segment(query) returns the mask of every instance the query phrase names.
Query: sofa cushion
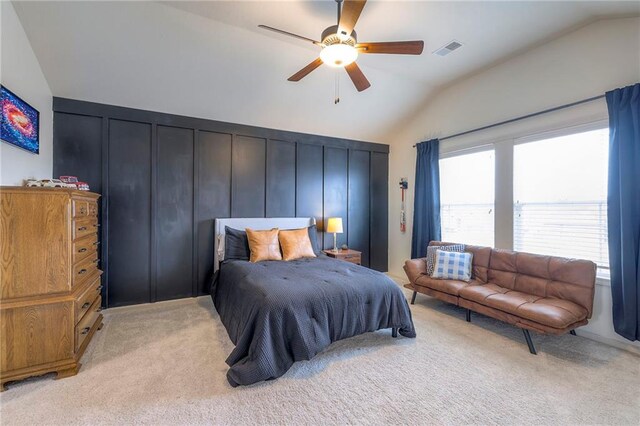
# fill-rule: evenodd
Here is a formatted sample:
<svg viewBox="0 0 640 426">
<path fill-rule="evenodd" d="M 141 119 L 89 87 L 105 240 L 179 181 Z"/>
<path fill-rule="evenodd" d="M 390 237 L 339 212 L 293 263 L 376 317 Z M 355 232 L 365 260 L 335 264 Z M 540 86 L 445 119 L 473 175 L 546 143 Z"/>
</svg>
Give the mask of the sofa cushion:
<svg viewBox="0 0 640 426">
<path fill-rule="evenodd" d="M 459 293 L 460 297 L 483 304 L 485 304 L 486 299 L 497 294 L 503 294 L 509 291 L 509 289 L 490 283 L 482 285 L 476 286 L 472 288 L 466 288 L 463 292 Z"/>
<path fill-rule="evenodd" d="M 457 296 L 459 295 L 460 290 L 469 286 L 477 286 L 483 283 L 473 280 L 466 282 L 457 280 L 437 279 L 432 278 L 426 275 L 423 275 L 416 279 L 415 284 L 419 286 L 425 287 L 442 292 Z"/>
<path fill-rule="evenodd" d="M 546 296 L 569 300 L 586 308 L 589 312 L 589 317 L 591 317 L 595 290 L 596 266 L 593 262 L 583 260 L 555 258 L 552 257 L 549 262 L 549 270 L 552 281 L 548 285 L 546 289 Z"/>
<path fill-rule="evenodd" d="M 468 291 L 463 297 L 467 298 L 467 294 L 471 296 L 470 300 L 510 313 L 517 315 L 519 307 L 527 303 L 534 303 L 542 297 L 502 288 L 494 286 L 498 288 L 487 291 Z M 492 286 L 492 284 L 488 284 L 483 287 Z"/>
<path fill-rule="evenodd" d="M 570 330 L 583 325 L 587 324 L 588 321 L 585 319 L 581 321 L 572 323 L 567 328 L 560 328 L 552 327 L 515 315 L 510 314 L 478 303 L 461 298 L 457 298 L 458 306 L 469 309 L 482 314 L 508 323 L 522 328 L 526 328 L 544 334 L 550 334 L 559 335 L 564 334 Z M 444 295 L 444 293 L 439 294 Z"/>
<path fill-rule="evenodd" d="M 509 289 L 514 289 L 517 274 L 514 272 L 505 271 L 493 269 L 489 269 L 487 275 L 489 283 L 493 283 L 501 287 Z"/>
<path fill-rule="evenodd" d="M 588 313 L 586 309 L 570 301 L 538 296 L 508 289 L 495 284 L 490 283 L 485 285 L 461 288 L 458 295 L 462 298 L 548 326 L 561 329 L 586 318 Z"/>
<path fill-rule="evenodd" d="M 510 272 L 517 273 L 517 265 L 516 260 L 518 252 L 516 252 L 500 249 L 493 249 L 491 254 L 490 259 L 489 269 L 494 270 Z"/>
<path fill-rule="evenodd" d="M 550 256 L 540 255 L 520 252 L 517 253 L 516 264 L 518 272 L 525 275 L 547 279 L 551 279 L 549 268 Z"/>
<path fill-rule="evenodd" d="M 476 246 L 470 245 L 465 245 L 465 251 L 470 253 L 473 255 L 472 278 L 476 279 L 484 283 L 488 283 L 488 270 L 492 248 L 486 247 Z"/>
<path fill-rule="evenodd" d="M 565 328 L 572 324 L 587 318 L 588 312 L 585 308 L 571 301 L 551 298 L 542 298 L 533 303 L 527 303 L 520 306 L 517 311 L 517 314 L 522 317 L 539 323 L 557 328 Z"/>
<path fill-rule="evenodd" d="M 405 272 L 411 283 L 415 283 L 418 278 L 426 273 L 426 263 L 424 259 L 420 258 L 421 259 L 415 259 L 407 260 L 403 268 Z"/>
</svg>

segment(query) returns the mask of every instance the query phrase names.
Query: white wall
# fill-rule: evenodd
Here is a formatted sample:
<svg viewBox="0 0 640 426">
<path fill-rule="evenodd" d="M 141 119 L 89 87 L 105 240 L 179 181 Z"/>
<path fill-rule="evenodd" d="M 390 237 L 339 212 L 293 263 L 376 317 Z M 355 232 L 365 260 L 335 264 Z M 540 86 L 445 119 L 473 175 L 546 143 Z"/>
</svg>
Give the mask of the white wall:
<svg viewBox="0 0 640 426">
<path fill-rule="evenodd" d="M 606 91 L 640 81 L 640 18 L 625 18 L 598 21 L 447 87 L 434 96 L 427 105 L 406 121 L 394 134 L 387 137 L 391 142 L 390 165 L 390 203 L 389 268 L 391 274 L 403 276 L 402 265 L 410 256 L 415 170 L 415 150 L 412 145 L 423 140 L 449 135 L 602 94 Z M 474 134 L 441 142 L 441 153 L 494 142 L 497 148 L 505 141 L 510 143 L 517 138 L 570 126 L 574 126 L 608 119 L 604 99 L 591 103 Z M 594 316 L 590 324 L 582 329 L 595 338 L 623 343 L 629 343 L 612 331 L 610 290 L 600 284 L 597 289 Z M 410 188 L 407 203 L 407 233 L 401 234 L 399 230 L 399 192 L 397 183 L 400 177 L 408 177 Z M 505 246 L 497 238 L 496 246 Z"/>
<path fill-rule="evenodd" d="M 0 76 L 2 84 L 39 111 L 40 115 L 40 154 L 36 155 L 23 150 L 5 142 L 0 142 L 0 185 L 22 185 L 25 178 L 52 178 L 53 133 L 52 94 L 38 62 L 12 4 L 8 1 L 1 1 L 1 28 Z"/>
</svg>

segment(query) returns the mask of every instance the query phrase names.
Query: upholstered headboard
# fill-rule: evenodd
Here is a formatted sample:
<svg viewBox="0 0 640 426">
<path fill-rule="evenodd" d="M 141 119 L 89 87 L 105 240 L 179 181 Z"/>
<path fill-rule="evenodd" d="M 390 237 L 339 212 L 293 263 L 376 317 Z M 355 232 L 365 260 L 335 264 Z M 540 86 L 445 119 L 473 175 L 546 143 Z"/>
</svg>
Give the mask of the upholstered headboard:
<svg viewBox="0 0 640 426">
<path fill-rule="evenodd" d="M 242 230 L 249 228 L 256 230 L 266 230 L 274 228 L 285 229 L 292 229 L 308 227 L 316 224 L 315 218 L 303 217 L 298 218 L 231 218 L 215 219 L 215 238 L 214 242 L 215 246 L 214 255 L 214 272 L 218 270 L 219 264 L 224 258 L 225 226 L 235 229 Z"/>
</svg>

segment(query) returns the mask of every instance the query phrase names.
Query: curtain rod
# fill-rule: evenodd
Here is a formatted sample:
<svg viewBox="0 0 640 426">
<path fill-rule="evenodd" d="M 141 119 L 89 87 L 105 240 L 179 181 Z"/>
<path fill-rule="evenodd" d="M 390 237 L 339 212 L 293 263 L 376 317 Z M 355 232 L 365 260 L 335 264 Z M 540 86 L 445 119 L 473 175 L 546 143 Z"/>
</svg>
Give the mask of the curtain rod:
<svg viewBox="0 0 640 426">
<path fill-rule="evenodd" d="M 604 93 L 603 95 L 596 96 L 571 103 L 552 108 L 529 114 L 515 118 L 504 121 L 481 127 L 466 131 L 441 138 L 439 138 L 440 141 L 465 135 L 484 130 L 511 123 L 525 119 L 560 110 L 578 105 L 600 99 L 605 97 Z M 417 147 L 414 143 L 413 148 Z"/>
</svg>

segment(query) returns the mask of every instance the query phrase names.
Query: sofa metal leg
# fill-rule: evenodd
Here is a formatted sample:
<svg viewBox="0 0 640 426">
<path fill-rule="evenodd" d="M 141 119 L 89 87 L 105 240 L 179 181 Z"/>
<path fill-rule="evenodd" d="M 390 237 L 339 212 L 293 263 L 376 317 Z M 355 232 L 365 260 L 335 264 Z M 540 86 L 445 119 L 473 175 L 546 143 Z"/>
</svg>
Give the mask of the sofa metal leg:
<svg viewBox="0 0 640 426">
<path fill-rule="evenodd" d="M 413 291 L 412 297 L 411 300 L 410 304 L 411 302 L 412 306 L 415 302 L 416 297 L 417 295 L 417 291 Z"/>
<path fill-rule="evenodd" d="M 571 335 L 576 336 L 577 335 L 575 331 L 576 330 L 571 330 L 570 333 Z"/>
<path fill-rule="evenodd" d="M 529 330 L 523 328 L 522 330 L 527 343 L 531 354 L 537 354 L 537 353 L 530 335 Z"/>
<path fill-rule="evenodd" d="M 466 311 L 466 320 L 467 322 L 471 322 L 471 311 L 472 310 L 468 309 Z"/>
<path fill-rule="evenodd" d="M 397 338 L 398 332 L 398 328 L 392 328 L 392 336 L 393 338 Z"/>
</svg>

